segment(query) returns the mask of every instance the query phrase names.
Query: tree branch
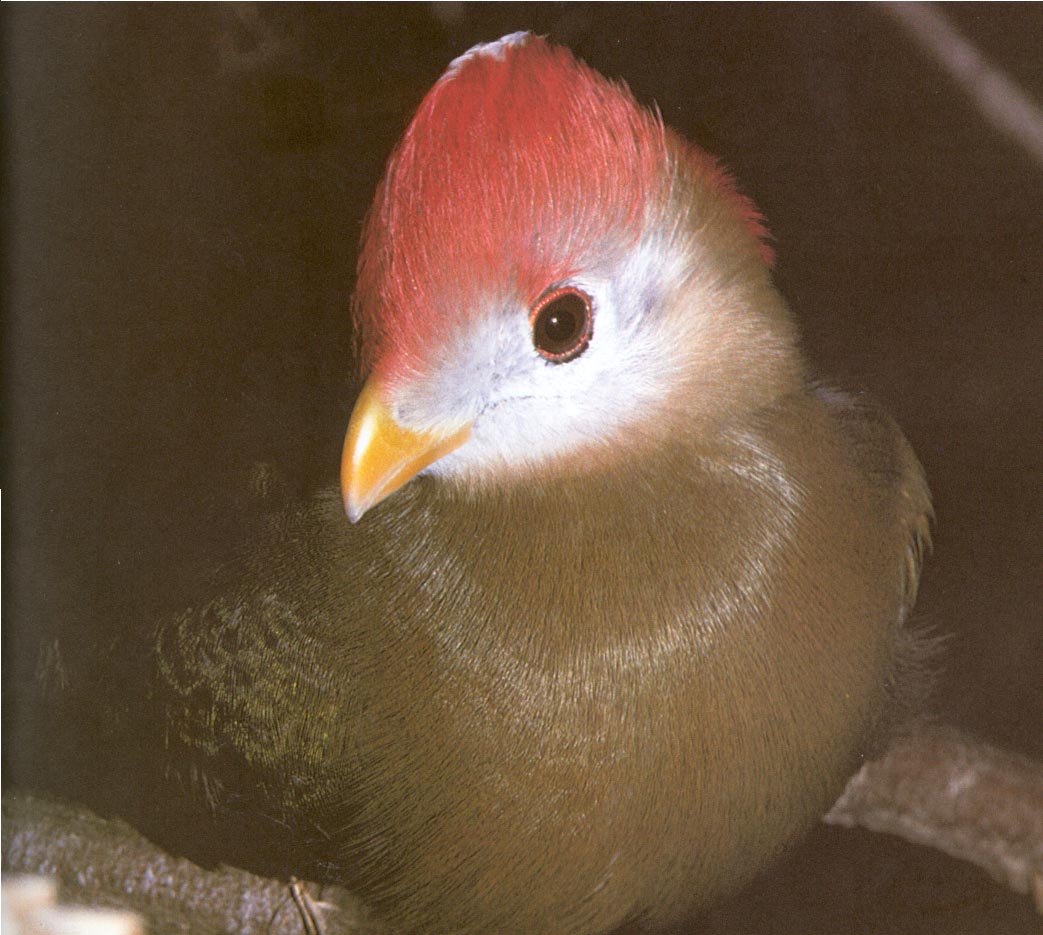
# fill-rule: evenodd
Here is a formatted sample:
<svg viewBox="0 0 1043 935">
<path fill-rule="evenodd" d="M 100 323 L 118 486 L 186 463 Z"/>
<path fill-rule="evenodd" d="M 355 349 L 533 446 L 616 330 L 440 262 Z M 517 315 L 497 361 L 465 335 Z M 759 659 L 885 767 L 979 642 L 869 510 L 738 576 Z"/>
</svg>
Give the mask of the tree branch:
<svg viewBox="0 0 1043 935">
<path fill-rule="evenodd" d="M 3 795 L 3 872 L 57 877 L 63 901 L 95 907 L 117 907 L 134 911 L 144 917 L 151 935 L 186 935 L 203 931 L 217 935 L 378 935 L 384 931 L 369 915 L 359 900 L 342 888 L 301 882 L 270 880 L 228 866 L 209 871 L 185 859 L 170 856 L 120 820 L 106 820 L 78 806 L 23 792 Z"/>
<path fill-rule="evenodd" d="M 388 935 L 357 899 L 341 887 L 271 880 L 226 867 L 211 871 L 165 853 L 120 820 L 105 820 L 79 807 L 21 791 L 3 796 L 3 870 L 57 877 L 65 900 L 84 905 L 131 909 L 143 915 L 153 935 L 181 935 L 201 931 L 231 935 Z M 1043 913 L 1043 765 L 969 738 L 950 728 L 926 727 L 898 738 L 881 758 L 866 764 L 851 781 L 824 821 L 891 834 L 976 864 L 1018 893 L 1031 894 Z"/>
<path fill-rule="evenodd" d="M 880 759 L 866 764 L 853 778 L 824 820 L 828 823 L 895 835 L 911 842 L 932 847 L 952 856 L 975 864 L 1018 893 L 1033 895 L 1037 909 L 1043 914 L 1043 764 L 972 739 L 949 727 L 924 727 L 897 739 Z"/>
</svg>

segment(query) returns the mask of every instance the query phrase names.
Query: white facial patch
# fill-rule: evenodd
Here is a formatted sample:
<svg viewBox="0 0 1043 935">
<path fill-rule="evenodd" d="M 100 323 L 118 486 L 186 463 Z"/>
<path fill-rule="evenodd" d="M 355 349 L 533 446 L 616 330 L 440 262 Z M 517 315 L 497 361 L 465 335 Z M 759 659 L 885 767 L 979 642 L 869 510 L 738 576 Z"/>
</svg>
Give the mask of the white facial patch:
<svg viewBox="0 0 1043 935">
<path fill-rule="evenodd" d="M 552 285 L 577 288 L 591 297 L 594 330 L 588 348 L 571 361 L 555 363 L 542 358 L 533 345 L 528 308 L 503 302 L 469 325 L 464 333 L 450 336 L 430 374 L 402 386 L 393 399 L 393 414 L 407 427 L 418 429 L 472 422 L 471 437 L 465 444 L 426 469 L 428 473 L 477 477 L 514 469 L 537 468 L 559 457 L 615 444 L 627 428 L 651 417 L 676 387 L 684 356 L 675 329 L 666 326 L 661 310 L 683 279 L 681 249 L 666 238 L 647 238 L 620 261 Z"/>
</svg>

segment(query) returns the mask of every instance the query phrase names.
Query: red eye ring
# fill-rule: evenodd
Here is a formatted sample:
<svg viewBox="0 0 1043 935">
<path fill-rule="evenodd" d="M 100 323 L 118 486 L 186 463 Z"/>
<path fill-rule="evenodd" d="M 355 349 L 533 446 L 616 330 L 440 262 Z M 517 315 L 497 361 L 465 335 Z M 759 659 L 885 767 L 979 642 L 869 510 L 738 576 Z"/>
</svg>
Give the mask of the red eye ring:
<svg viewBox="0 0 1043 935">
<path fill-rule="evenodd" d="M 593 312 L 591 299 L 586 293 L 574 287 L 563 287 L 554 290 L 541 297 L 532 309 L 530 316 L 533 345 L 542 358 L 555 363 L 563 363 L 578 357 L 588 347 L 592 334 Z"/>
</svg>

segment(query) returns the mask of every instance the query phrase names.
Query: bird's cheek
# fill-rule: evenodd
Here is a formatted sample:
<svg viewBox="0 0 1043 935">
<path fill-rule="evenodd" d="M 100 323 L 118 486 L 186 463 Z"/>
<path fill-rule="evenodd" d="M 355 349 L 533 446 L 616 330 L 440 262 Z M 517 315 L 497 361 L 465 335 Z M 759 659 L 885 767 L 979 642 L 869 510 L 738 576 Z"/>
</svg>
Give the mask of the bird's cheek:
<svg viewBox="0 0 1043 935">
<path fill-rule="evenodd" d="M 346 513 L 351 522 L 357 522 L 365 512 L 387 497 L 429 465 L 461 446 L 470 436 L 471 424 L 445 426 L 419 432 L 404 427 L 396 421 L 383 398 L 386 392 L 379 380 L 371 379 L 364 386 L 353 410 L 345 440 L 341 466 L 341 490 Z"/>
</svg>

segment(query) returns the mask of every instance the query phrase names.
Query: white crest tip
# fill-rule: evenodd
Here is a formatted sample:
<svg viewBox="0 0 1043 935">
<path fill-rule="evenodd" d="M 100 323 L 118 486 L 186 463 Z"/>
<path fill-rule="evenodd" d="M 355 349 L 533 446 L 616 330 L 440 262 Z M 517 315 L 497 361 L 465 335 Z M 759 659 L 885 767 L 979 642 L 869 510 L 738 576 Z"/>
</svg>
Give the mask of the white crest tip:
<svg viewBox="0 0 1043 935">
<path fill-rule="evenodd" d="M 442 80 L 450 78 L 456 74 L 464 64 L 475 58 L 489 56 L 497 60 L 503 60 L 507 49 L 523 45 L 532 38 L 532 33 L 527 31 L 519 31 L 505 35 L 498 40 L 477 44 L 451 61 L 442 77 Z"/>
</svg>

